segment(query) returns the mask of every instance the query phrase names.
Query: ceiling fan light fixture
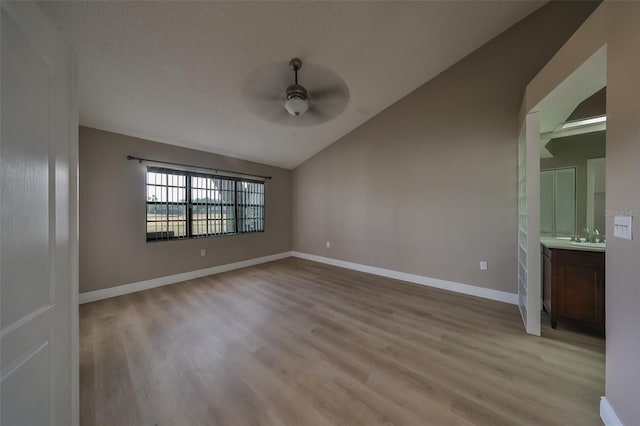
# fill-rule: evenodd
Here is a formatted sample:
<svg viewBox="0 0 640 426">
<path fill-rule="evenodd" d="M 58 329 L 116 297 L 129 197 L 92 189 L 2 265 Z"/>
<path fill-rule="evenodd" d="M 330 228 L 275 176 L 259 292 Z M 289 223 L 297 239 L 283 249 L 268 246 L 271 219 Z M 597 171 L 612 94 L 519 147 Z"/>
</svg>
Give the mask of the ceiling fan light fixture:
<svg viewBox="0 0 640 426">
<path fill-rule="evenodd" d="M 286 99 L 284 105 L 287 112 L 293 116 L 299 116 L 303 114 L 308 110 L 309 106 L 308 97 L 306 89 L 302 86 L 297 84 L 293 84 L 287 88 L 286 93 Z"/>
<path fill-rule="evenodd" d="M 287 112 L 293 116 L 299 116 L 303 114 L 308 110 L 309 106 L 307 99 L 300 98 L 296 97 L 291 98 L 286 100 L 284 105 Z"/>
</svg>

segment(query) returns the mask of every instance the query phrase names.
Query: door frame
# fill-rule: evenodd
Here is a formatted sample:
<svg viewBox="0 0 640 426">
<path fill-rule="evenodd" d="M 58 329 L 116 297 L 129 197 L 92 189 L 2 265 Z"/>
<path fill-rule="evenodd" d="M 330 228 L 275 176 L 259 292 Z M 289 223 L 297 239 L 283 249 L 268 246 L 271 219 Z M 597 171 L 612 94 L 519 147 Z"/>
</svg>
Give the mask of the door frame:
<svg viewBox="0 0 640 426">
<path fill-rule="evenodd" d="M 519 171 L 518 177 L 522 176 L 522 183 L 519 178 L 518 202 L 518 284 L 519 306 L 526 332 L 533 335 L 539 336 L 541 332 L 541 298 L 542 294 L 541 281 L 540 238 L 540 117 L 537 111 L 526 112 L 523 118 L 520 137 L 521 143 L 518 144 Z M 520 199 L 523 194 L 525 196 L 524 200 Z M 520 235 L 524 231 L 524 238 Z"/>
<path fill-rule="evenodd" d="M 537 112 L 540 117 L 538 138 L 542 134 L 546 134 L 557 128 L 570 114 L 581 101 L 606 86 L 607 45 L 594 38 L 593 45 L 576 55 L 569 55 L 571 60 L 567 62 L 562 62 L 561 70 L 555 58 L 563 55 L 568 48 L 566 44 L 534 79 L 530 81 L 524 93 L 518 121 L 521 128 L 525 128 L 526 118 L 532 113 Z M 539 223 L 540 203 L 539 184 L 540 156 L 540 142 L 537 147 L 530 146 L 531 151 L 527 150 L 527 170 L 533 170 L 537 168 L 538 193 L 528 192 L 526 196 L 527 210 L 531 211 L 530 207 L 538 210 L 537 223 L 538 228 L 536 237 L 539 247 L 540 243 Z M 541 271 L 537 270 L 538 282 L 541 278 Z M 537 286 L 542 287 L 539 281 Z M 540 249 L 537 256 L 540 257 Z"/>
</svg>

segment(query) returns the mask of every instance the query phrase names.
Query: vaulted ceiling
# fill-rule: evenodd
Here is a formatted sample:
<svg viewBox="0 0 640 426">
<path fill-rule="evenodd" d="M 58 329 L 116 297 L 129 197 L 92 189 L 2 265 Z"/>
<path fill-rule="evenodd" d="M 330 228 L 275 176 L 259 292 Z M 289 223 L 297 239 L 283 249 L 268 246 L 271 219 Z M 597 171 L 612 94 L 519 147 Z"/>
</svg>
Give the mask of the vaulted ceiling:
<svg viewBox="0 0 640 426">
<path fill-rule="evenodd" d="M 40 6 L 66 36 L 77 51 L 79 66 L 80 121 L 82 125 L 288 168 L 293 168 L 403 97 L 544 4 L 538 1 L 315 2 L 311 1 L 279 2 L 195 2 L 179 1 L 161 2 L 45 1 Z M 289 59 L 295 56 L 328 69 L 342 78 L 349 88 L 350 100 L 344 112 L 329 122 L 311 127 L 289 127 L 266 121 L 252 114 L 242 96 L 241 90 L 250 74 L 274 62 L 281 62 L 286 72 Z"/>
</svg>

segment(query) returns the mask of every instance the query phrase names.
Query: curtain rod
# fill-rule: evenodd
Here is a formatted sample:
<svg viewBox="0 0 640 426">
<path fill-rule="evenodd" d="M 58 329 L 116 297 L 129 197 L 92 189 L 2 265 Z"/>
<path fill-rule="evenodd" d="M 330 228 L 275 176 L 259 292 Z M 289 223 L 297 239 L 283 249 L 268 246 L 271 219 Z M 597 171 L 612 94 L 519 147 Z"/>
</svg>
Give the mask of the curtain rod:
<svg viewBox="0 0 640 426">
<path fill-rule="evenodd" d="M 143 161 L 148 162 L 164 164 L 172 165 L 177 166 L 194 168 L 214 171 L 216 173 L 226 173 L 238 175 L 254 177 L 269 180 L 273 178 L 270 176 L 265 176 L 248 173 L 231 171 L 227 170 L 213 168 L 207 167 L 190 165 L 186 164 L 171 162 L 142 158 L 128 155 L 126 160 L 136 160 L 142 163 Z"/>
</svg>

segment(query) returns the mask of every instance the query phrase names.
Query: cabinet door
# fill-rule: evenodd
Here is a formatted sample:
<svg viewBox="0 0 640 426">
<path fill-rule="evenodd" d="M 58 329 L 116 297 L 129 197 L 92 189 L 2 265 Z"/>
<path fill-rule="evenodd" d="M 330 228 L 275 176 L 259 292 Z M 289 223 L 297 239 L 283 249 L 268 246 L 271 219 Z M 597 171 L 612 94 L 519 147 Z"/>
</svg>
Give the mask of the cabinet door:
<svg viewBox="0 0 640 426">
<path fill-rule="evenodd" d="M 576 234 L 575 223 L 576 218 L 575 191 L 575 169 L 573 168 L 555 170 L 555 195 L 554 200 L 555 204 L 554 213 L 554 217 L 556 236 L 568 236 Z"/>
<path fill-rule="evenodd" d="M 588 265 L 563 264 L 560 270 L 560 282 L 558 288 L 558 316 L 587 323 L 595 323 L 601 320 L 603 315 L 602 292 L 602 276 L 599 268 Z"/>
<path fill-rule="evenodd" d="M 554 171 L 552 170 L 540 172 L 540 234 L 544 236 L 554 236 Z"/>
</svg>

